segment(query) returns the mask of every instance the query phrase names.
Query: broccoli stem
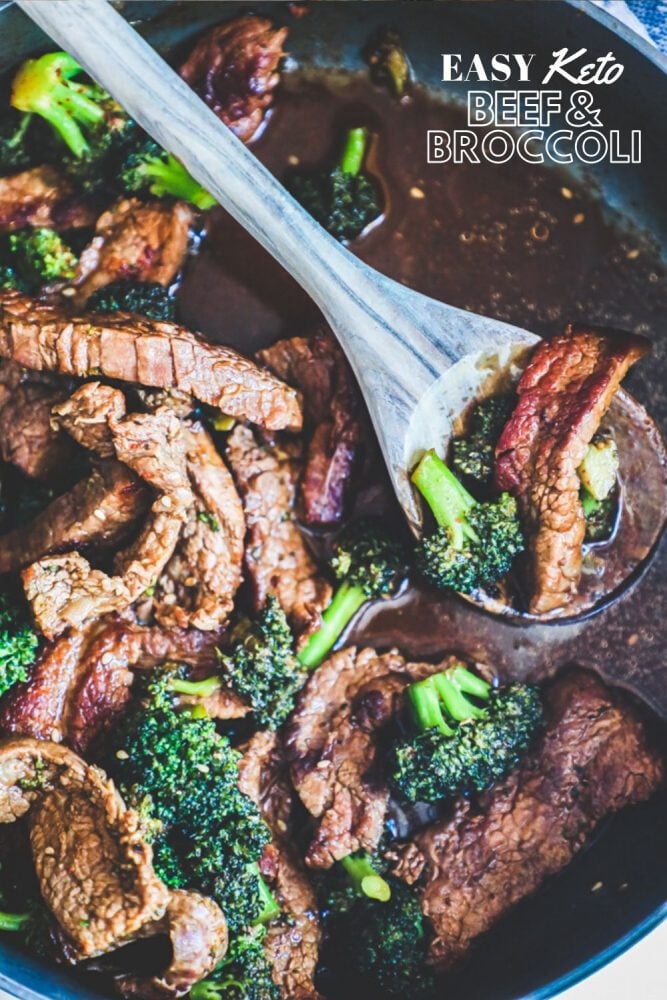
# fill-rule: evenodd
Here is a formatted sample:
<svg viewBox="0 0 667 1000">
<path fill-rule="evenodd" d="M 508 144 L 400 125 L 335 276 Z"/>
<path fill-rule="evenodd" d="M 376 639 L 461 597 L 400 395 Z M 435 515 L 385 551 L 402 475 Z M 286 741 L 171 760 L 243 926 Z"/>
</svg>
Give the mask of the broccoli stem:
<svg viewBox="0 0 667 1000">
<path fill-rule="evenodd" d="M 476 502 L 472 496 L 438 456 L 434 450 L 430 450 L 422 458 L 413 473 L 411 479 L 426 501 L 438 525 L 448 530 L 450 534 L 452 547 L 462 549 L 467 538 L 477 541 L 477 535 L 467 521 L 466 515 Z"/>
<path fill-rule="evenodd" d="M 415 723 L 421 732 L 434 728 L 446 736 L 453 736 L 454 732 L 444 717 L 443 710 L 455 723 L 484 717 L 485 709 L 473 703 L 466 695 L 469 694 L 483 701 L 488 700 L 491 685 L 475 675 L 460 664 L 410 685 L 408 689 L 408 698 Z"/>
<path fill-rule="evenodd" d="M 305 669 L 313 669 L 320 664 L 332 648 L 338 638 L 351 619 L 368 600 L 368 595 L 364 588 L 357 584 L 350 584 L 344 581 L 337 590 L 331 602 L 322 615 L 322 624 L 318 631 L 312 635 L 306 645 L 298 655 L 298 660 Z"/>
<path fill-rule="evenodd" d="M 598 500 L 583 486 L 580 491 L 580 500 L 584 515 L 586 518 L 598 510 L 602 505 L 602 501 Z"/>
<path fill-rule="evenodd" d="M 341 171 L 346 174 L 354 176 L 358 175 L 362 167 L 366 149 L 368 131 L 362 127 L 350 129 L 347 135 L 345 145 L 339 166 Z"/>
<path fill-rule="evenodd" d="M 222 682 L 220 678 L 216 676 L 211 676 L 198 681 L 191 681 L 183 679 L 175 678 L 170 682 L 170 687 L 173 692 L 180 694 L 201 698 L 205 698 L 213 694 L 222 687 Z"/>
<path fill-rule="evenodd" d="M 166 159 L 156 158 L 146 161 L 144 169 L 147 176 L 153 180 L 150 187 L 151 192 L 159 197 L 167 195 L 192 203 L 200 210 L 206 210 L 212 208 L 216 203 L 215 198 L 203 189 L 199 183 L 192 177 L 181 163 L 173 156 L 169 154 Z"/>
<path fill-rule="evenodd" d="M 280 907 L 271 892 L 260 872 L 258 864 L 254 863 L 250 868 L 256 873 L 259 887 L 259 894 L 262 905 L 262 909 L 259 915 L 253 922 L 252 926 L 255 927 L 266 924 L 280 915 L 281 911 Z"/>
<path fill-rule="evenodd" d="M 30 913 L 17 914 L 0 911 L 0 931 L 14 932 L 19 931 L 26 925 L 30 918 Z"/>
<path fill-rule="evenodd" d="M 349 855 L 344 858 L 340 862 L 349 878 L 355 891 L 379 902 L 388 902 L 391 897 L 391 888 L 388 882 L 374 870 L 370 858 L 366 853 L 361 855 Z"/>
</svg>

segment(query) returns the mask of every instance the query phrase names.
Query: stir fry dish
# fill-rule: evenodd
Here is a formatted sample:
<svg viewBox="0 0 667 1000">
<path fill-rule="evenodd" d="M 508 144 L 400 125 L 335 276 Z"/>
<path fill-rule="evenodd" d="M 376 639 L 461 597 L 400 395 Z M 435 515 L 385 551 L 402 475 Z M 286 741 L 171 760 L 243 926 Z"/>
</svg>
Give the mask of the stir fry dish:
<svg viewBox="0 0 667 1000">
<path fill-rule="evenodd" d="M 579 586 L 586 552 L 612 545 L 623 501 L 622 451 L 608 410 L 623 377 L 649 346 L 641 337 L 579 323 L 535 347 L 516 383 L 471 404 L 450 447 L 417 456 L 409 473 L 426 512 L 423 536 L 410 538 L 389 492 L 366 411 L 348 362 L 325 325 L 303 326 L 241 352 L 189 327 L 180 291 L 191 264 L 205 249 L 216 210 L 211 196 L 63 51 L 30 58 L 13 73 L 0 128 L 0 933 L 26 951 L 127 997 L 209 1000 L 332 1000 L 344 996 L 435 998 L 439 980 L 498 919 L 568 865 L 612 814 L 649 798 L 663 781 L 663 762 L 647 712 L 630 696 L 575 665 L 539 684 L 448 647 L 432 658 L 350 641 L 349 630 L 376 606 L 402 602 L 410 589 L 503 599 L 528 617 L 565 612 Z M 245 15 L 204 33 L 179 67 L 182 76 L 243 143 L 270 133 L 279 107 L 288 29 Z M 384 225 L 387 189 L 375 171 L 373 120 L 357 120 L 331 138 L 330 156 L 315 169 L 292 161 L 284 182 L 316 220 L 352 249 Z M 368 40 L 368 84 L 403 102 L 414 85 L 411 64 L 395 31 Z"/>
</svg>

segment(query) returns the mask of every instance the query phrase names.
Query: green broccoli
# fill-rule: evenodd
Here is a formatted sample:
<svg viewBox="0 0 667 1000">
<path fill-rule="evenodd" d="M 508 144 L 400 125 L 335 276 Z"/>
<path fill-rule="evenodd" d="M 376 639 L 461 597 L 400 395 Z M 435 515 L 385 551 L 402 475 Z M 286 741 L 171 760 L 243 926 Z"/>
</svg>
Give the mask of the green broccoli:
<svg viewBox="0 0 667 1000">
<path fill-rule="evenodd" d="M 312 174 L 297 174 L 287 181 L 293 195 L 316 220 L 332 235 L 340 241 L 352 241 L 374 220 L 382 213 L 376 188 L 373 182 L 362 170 L 368 139 L 366 128 L 354 128 L 348 132 L 340 161 L 333 170 Z"/>
<path fill-rule="evenodd" d="M 412 475 L 412 479 L 431 509 L 438 526 L 433 532 L 425 531 L 415 548 L 416 564 L 426 579 L 437 588 L 455 590 L 466 595 L 482 587 L 493 586 L 509 571 L 515 558 L 525 547 L 515 499 L 505 492 L 491 502 L 477 502 L 432 449 L 425 454 Z"/>
<path fill-rule="evenodd" d="M 425 1000 L 434 996 L 435 980 L 425 961 L 428 942 L 427 925 L 421 909 L 418 890 L 392 878 L 390 882 L 390 899 L 381 905 L 369 899 L 361 899 L 351 911 L 338 921 L 336 934 L 339 944 L 339 961 L 351 970 L 371 993 L 385 996 Z"/>
<path fill-rule="evenodd" d="M 470 480 L 477 486 L 487 488 L 491 485 L 494 473 L 496 443 L 512 411 L 514 403 L 511 397 L 502 395 L 488 398 L 475 405 L 471 414 L 467 433 L 463 437 L 455 439 L 452 444 L 452 466 L 455 474 Z"/>
<path fill-rule="evenodd" d="M 402 98 L 407 90 L 411 76 L 411 67 L 402 40 L 396 31 L 384 27 L 373 35 L 364 49 L 363 54 L 369 66 L 371 79 L 377 84 L 388 87 L 396 97 Z"/>
<path fill-rule="evenodd" d="M 27 622 L 24 612 L 4 593 L 0 593 L 0 697 L 17 683 L 28 680 L 29 671 L 36 659 L 38 644 L 37 635 Z"/>
<path fill-rule="evenodd" d="M 270 596 L 257 620 L 242 619 L 232 632 L 230 652 L 219 653 L 221 675 L 194 682 L 175 678 L 171 687 L 176 693 L 205 697 L 227 684 L 252 706 L 253 715 L 258 726 L 273 730 L 280 727 L 292 711 L 297 693 L 303 686 L 306 675 L 294 654 L 293 637 L 283 610 L 275 597 Z"/>
<path fill-rule="evenodd" d="M 146 139 L 131 149 L 121 165 L 119 177 L 122 189 L 129 194 L 152 194 L 158 197 L 170 196 L 190 202 L 202 211 L 212 208 L 216 203 L 215 199 L 190 175 L 182 164 L 173 156 L 167 153 L 150 139 Z"/>
<path fill-rule="evenodd" d="M 258 926 L 233 939 L 224 960 L 211 976 L 193 986 L 189 994 L 190 1000 L 277 1000 L 282 995 L 279 987 L 273 982 L 271 968 L 264 951 L 265 927 Z"/>
<path fill-rule="evenodd" d="M 87 304 L 87 311 L 106 313 L 122 311 L 143 315 L 158 321 L 172 321 L 175 317 L 175 299 L 162 284 L 154 282 L 119 279 L 96 290 L 89 298 Z"/>
<path fill-rule="evenodd" d="M 408 801 L 436 802 L 446 797 L 474 791 L 481 792 L 514 769 L 542 723 L 542 705 L 538 688 L 517 683 L 495 688 L 460 664 L 447 670 L 410 685 L 407 692 L 416 734 L 399 740 L 392 749 L 392 771 L 394 785 Z"/>
<path fill-rule="evenodd" d="M 349 622 L 365 603 L 371 600 L 390 597 L 395 593 L 405 574 L 407 561 L 403 545 L 388 536 L 374 520 L 364 519 L 352 525 L 340 535 L 335 544 L 330 566 L 339 584 L 332 600 L 322 615 L 322 625 L 310 638 L 298 655 L 299 662 L 306 669 L 313 669 L 323 661 Z"/>
<path fill-rule="evenodd" d="M 608 541 L 614 532 L 618 516 L 618 492 L 614 490 L 602 500 L 598 500 L 583 487 L 579 493 L 586 524 L 585 543 L 592 544 Z"/>
<path fill-rule="evenodd" d="M 57 232 L 48 228 L 22 229 L 9 235 L 9 248 L 18 271 L 30 286 L 34 287 L 55 281 L 68 281 L 74 277 L 77 261 L 76 255 Z"/>
<path fill-rule="evenodd" d="M 256 865 L 271 837 L 254 802 L 237 788 L 239 755 L 217 731 L 213 720 L 199 712 L 179 711 L 174 704 L 172 670 L 166 669 L 149 677 L 141 704 L 125 718 L 114 736 L 108 768 L 129 804 L 136 806 L 154 821 L 153 837 L 157 844 L 158 870 L 172 886 L 194 889 L 214 898 L 224 911 L 232 934 L 253 923 L 266 911 L 267 891 Z"/>
<path fill-rule="evenodd" d="M 28 143 L 28 134 L 32 119 L 32 114 L 19 114 L 14 109 L 10 109 L 0 117 L 0 174 L 4 175 L 16 173 L 30 167 L 34 162 L 34 157 Z"/>
<path fill-rule="evenodd" d="M 585 542 L 591 544 L 608 540 L 613 533 L 618 515 L 618 491 L 617 482 L 619 467 L 619 457 L 615 440 L 601 432 L 594 437 L 578 470 L 581 482 L 580 499 L 586 522 Z"/>
</svg>

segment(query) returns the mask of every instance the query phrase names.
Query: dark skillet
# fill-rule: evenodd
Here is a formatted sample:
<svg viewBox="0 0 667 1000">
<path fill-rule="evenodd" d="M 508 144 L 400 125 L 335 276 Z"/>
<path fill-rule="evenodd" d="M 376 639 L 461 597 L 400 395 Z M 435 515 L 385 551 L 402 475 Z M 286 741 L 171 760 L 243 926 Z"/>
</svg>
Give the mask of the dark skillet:
<svg viewBox="0 0 667 1000">
<path fill-rule="evenodd" d="M 627 385 L 663 427 L 667 410 L 664 337 L 660 323 L 665 314 L 666 294 L 658 253 L 667 233 L 667 195 L 664 190 L 665 136 L 658 128 L 667 96 L 667 76 L 657 57 L 631 35 L 612 35 L 604 15 L 589 17 L 567 3 L 443 3 L 319 3 L 302 19 L 291 18 L 285 5 L 263 3 L 260 10 L 290 25 L 290 51 L 302 67 L 363 70 L 360 48 L 377 25 L 391 23 L 403 33 L 418 79 L 438 95 L 444 94 L 438 78 L 440 52 L 534 52 L 543 64 L 553 48 L 587 46 L 594 56 L 612 50 L 626 68 L 623 83 L 596 91 L 608 128 L 644 128 L 644 162 L 638 167 L 596 168 L 592 177 L 606 205 L 626 216 L 619 233 L 608 219 L 608 207 L 596 205 L 573 177 L 538 181 L 539 204 L 546 199 L 559 227 L 564 212 L 554 193 L 571 184 L 586 218 L 576 230 L 557 236 L 551 261 L 517 248 L 505 278 L 490 255 L 443 239 L 433 266 L 424 264 L 435 256 L 424 253 L 414 273 L 403 272 L 407 260 L 391 254 L 380 230 L 358 246 L 367 259 L 446 301 L 486 310 L 547 335 L 568 319 L 586 319 L 645 332 L 654 339 L 653 361 L 639 366 Z M 566 872 L 521 906 L 477 944 L 465 968 L 443 981 L 442 996 L 482 1000 L 553 995 L 619 953 L 667 915 L 667 803 L 663 796 L 612 821 Z M 423 595 L 407 595 L 400 609 L 386 607 L 368 615 L 354 636 L 381 646 L 396 643 L 413 655 L 434 655 L 448 647 L 486 659 L 518 677 L 542 677 L 568 661 L 587 665 L 640 693 L 664 719 L 667 715 L 667 689 L 662 676 L 665 648 L 667 546 L 663 543 L 642 576 L 616 602 L 596 616 L 573 624 L 522 627 L 511 626 L 454 600 L 435 602 Z M 189 270 L 180 301 L 183 319 L 248 351 L 281 332 L 300 332 L 313 313 L 295 289 L 220 216 L 212 222 L 209 249 Z M 360 91 L 321 91 L 309 113 L 315 116 L 288 151 L 291 121 L 305 121 L 298 90 L 287 95 L 256 151 L 273 169 L 283 170 L 287 151 L 315 160 L 326 155 L 332 132 L 321 123 L 328 114 L 332 126 L 352 113 L 376 114 L 381 125 L 391 112 L 363 86 Z M 490 178 L 437 174 L 447 224 L 452 230 L 469 232 L 484 207 L 483 193 L 505 207 L 534 181 L 495 168 Z M 189 3 L 185 4 L 129 3 L 125 12 L 144 19 L 146 33 L 159 47 L 181 48 L 205 26 L 244 10 L 233 3 Z M 34 999 L 102 996 L 68 976 L 0 945 L 0 985 L 12 995 Z M 6 70 L 47 43 L 19 12 L 8 6 L 0 10 L 0 68 Z M 393 212 L 415 230 L 414 205 L 400 203 L 411 162 L 428 187 L 435 175 L 423 176 L 423 150 L 416 146 L 398 173 Z M 411 145 L 393 135 L 385 152 L 395 157 Z M 639 246 L 642 254 L 631 270 L 627 254 Z M 434 114 L 428 100 L 417 99 L 422 115 Z M 234 239 L 233 262 L 224 251 Z M 645 236 L 631 231 L 632 223 L 646 230 Z M 448 95 L 461 99 L 461 87 Z"/>
</svg>

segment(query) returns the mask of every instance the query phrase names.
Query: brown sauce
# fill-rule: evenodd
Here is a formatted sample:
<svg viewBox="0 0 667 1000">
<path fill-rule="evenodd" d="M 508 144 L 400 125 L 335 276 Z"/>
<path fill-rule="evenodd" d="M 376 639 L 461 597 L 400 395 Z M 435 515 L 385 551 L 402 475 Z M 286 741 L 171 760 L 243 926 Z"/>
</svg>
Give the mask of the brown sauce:
<svg viewBox="0 0 667 1000">
<path fill-rule="evenodd" d="M 595 190 L 556 170 L 514 163 L 503 166 L 428 166 L 425 162 L 425 130 L 460 126 L 461 112 L 419 91 L 401 104 L 359 75 L 340 73 L 312 76 L 289 73 L 268 125 L 252 149 L 282 179 L 291 168 L 306 169 L 330 160 L 345 126 L 366 123 L 375 135 L 371 164 L 383 187 L 387 200 L 385 220 L 358 240 L 353 250 L 379 270 L 428 295 L 549 335 L 573 320 L 631 329 L 656 338 L 654 357 L 630 375 L 627 385 L 659 422 L 667 412 L 660 323 L 667 310 L 665 272 L 654 243 L 626 220 L 612 219 Z M 411 588 L 394 601 L 369 608 L 351 631 L 348 639 L 384 647 L 395 644 L 412 656 L 434 656 L 449 649 L 495 665 L 501 673 L 536 679 L 571 661 L 591 666 L 611 680 L 628 684 L 667 716 L 667 694 L 658 674 L 667 648 L 659 621 L 660 559 L 656 557 L 641 588 L 628 586 L 621 599 L 594 617 L 560 624 L 522 626 L 487 614 L 455 597 L 439 597 Z M 287 274 L 221 209 L 209 216 L 207 238 L 189 264 L 180 293 L 180 318 L 186 324 L 249 354 L 280 336 L 307 333 L 319 317 L 316 308 Z M 643 476 L 642 457 L 630 451 L 627 468 L 633 479 Z M 625 574 L 616 548 L 610 563 L 619 582 Z M 594 555 L 585 585 L 596 588 Z M 627 526 L 637 525 L 637 515 L 625 511 Z M 636 545 L 636 535 L 629 532 L 628 545 Z"/>
</svg>

